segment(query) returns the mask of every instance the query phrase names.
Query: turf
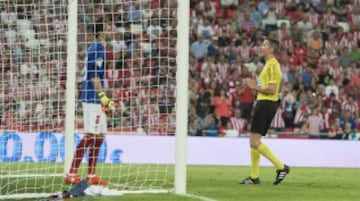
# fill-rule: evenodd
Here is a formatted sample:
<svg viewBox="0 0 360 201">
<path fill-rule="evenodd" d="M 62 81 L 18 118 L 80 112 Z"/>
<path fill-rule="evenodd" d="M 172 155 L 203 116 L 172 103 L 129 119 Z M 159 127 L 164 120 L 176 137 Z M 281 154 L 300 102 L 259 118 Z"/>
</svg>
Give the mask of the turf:
<svg viewBox="0 0 360 201">
<path fill-rule="evenodd" d="M 227 201 L 322 201 L 356 201 L 360 200 L 359 182 L 360 172 L 358 169 L 313 168 L 303 168 L 293 167 L 289 175 L 284 182 L 277 186 L 272 185 L 272 181 L 274 180 L 275 172 L 273 168 L 265 167 L 261 168 L 261 185 L 239 185 L 238 182 L 243 178 L 249 175 L 249 167 L 234 167 L 212 166 L 188 166 L 188 179 L 187 192 L 194 195 L 207 197 L 212 200 Z M 71 199 L 71 201 L 113 201 L 118 200 L 135 201 L 181 201 L 200 200 L 196 198 L 178 196 L 170 193 L 168 194 L 134 194 L 115 197 L 86 197 L 75 199 Z"/>
</svg>

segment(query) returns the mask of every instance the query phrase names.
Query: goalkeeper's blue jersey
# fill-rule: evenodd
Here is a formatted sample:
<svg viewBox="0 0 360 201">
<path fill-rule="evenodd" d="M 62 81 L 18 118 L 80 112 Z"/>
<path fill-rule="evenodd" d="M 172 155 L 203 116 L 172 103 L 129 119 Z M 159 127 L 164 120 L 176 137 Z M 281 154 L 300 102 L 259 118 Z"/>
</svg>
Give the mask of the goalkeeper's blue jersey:
<svg viewBox="0 0 360 201">
<path fill-rule="evenodd" d="M 101 80 L 101 84 L 103 88 L 104 86 L 104 81 L 106 62 L 106 52 L 105 48 L 103 44 L 97 41 L 93 43 L 92 43 L 87 50 L 86 54 L 84 70 L 84 79 L 83 79 L 81 95 L 82 102 L 93 103 L 100 103 L 100 100 L 91 80 L 93 79 L 91 78 L 97 77 Z"/>
</svg>

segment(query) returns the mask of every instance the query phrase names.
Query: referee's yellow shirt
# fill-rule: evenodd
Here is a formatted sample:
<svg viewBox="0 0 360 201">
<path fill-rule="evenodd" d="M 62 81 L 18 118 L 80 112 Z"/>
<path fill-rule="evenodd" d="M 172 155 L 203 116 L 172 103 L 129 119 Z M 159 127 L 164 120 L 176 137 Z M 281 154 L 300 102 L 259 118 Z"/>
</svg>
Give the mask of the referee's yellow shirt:
<svg viewBox="0 0 360 201">
<path fill-rule="evenodd" d="M 282 78 L 282 74 L 280 65 L 276 58 L 271 58 L 267 60 L 266 61 L 265 65 L 259 76 L 258 82 L 258 86 L 262 88 L 266 88 L 270 83 L 275 83 L 276 85 L 276 90 L 275 94 L 271 95 L 263 94 L 265 93 L 258 92 L 257 96 L 257 100 L 263 100 L 278 101 L 279 97 L 280 86 Z"/>
</svg>

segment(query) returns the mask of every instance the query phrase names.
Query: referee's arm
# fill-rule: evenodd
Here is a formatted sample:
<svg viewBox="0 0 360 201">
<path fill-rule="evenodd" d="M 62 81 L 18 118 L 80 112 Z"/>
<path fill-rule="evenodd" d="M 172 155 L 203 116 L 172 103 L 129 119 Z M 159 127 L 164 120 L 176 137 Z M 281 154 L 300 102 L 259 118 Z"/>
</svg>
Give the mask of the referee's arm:
<svg viewBox="0 0 360 201">
<path fill-rule="evenodd" d="M 257 90 L 255 91 L 262 93 L 266 95 L 274 95 L 276 93 L 277 83 L 269 83 L 267 87 L 263 88 L 262 88 L 258 86 L 254 86 L 256 87 L 252 90 Z"/>
<path fill-rule="evenodd" d="M 256 80 L 249 80 L 251 79 L 247 80 L 247 86 L 251 89 L 264 94 L 269 95 L 274 95 L 276 92 L 277 84 L 278 83 L 274 82 L 269 83 L 267 87 L 262 88 L 258 86 L 257 85 L 255 81 Z"/>
</svg>

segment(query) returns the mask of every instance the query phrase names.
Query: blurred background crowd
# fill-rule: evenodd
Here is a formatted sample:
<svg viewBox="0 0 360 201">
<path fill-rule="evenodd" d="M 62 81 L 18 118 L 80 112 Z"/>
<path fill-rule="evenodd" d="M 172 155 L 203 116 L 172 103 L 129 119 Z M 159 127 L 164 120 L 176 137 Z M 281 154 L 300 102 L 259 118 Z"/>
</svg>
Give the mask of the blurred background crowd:
<svg viewBox="0 0 360 201">
<path fill-rule="evenodd" d="M 360 101 L 360 0 L 260 0 L 256 1 L 234 0 L 190 0 L 190 48 L 189 109 L 189 135 L 202 136 L 245 136 L 249 127 L 256 95 L 241 83 L 244 78 L 256 79 L 263 66 L 264 60 L 257 54 L 264 35 L 278 39 L 283 47 L 277 59 L 281 62 L 283 77 L 279 109 L 272 123 L 272 132 L 278 137 L 306 137 L 359 140 L 358 131 L 360 127 L 359 105 Z M 175 126 L 176 45 L 177 31 L 177 0 L 116 1 L 112 0 L 80 0 L 79 4 L 77 86 L 79 94 L 82 80 L 86 48 L 93 39 L 93 26 L 99 19 L 103 20 L 109 33 L 106 80 L 106 87 L 119 106 L 117 110 L 109 119 L 109 125 L 114 131 L 137 132 L 156 134 L 174 134 Z M 12 2 L 1 2 L 0 20 L 1 82 L 1 125 L 7 129 L 58 129 L 63 127 L 64 121 L 66 69 L 66 31 L 67 27 L 66 0 L 44 0 L 38 3 L 27 0 L 19 0 Z M 81 130 L 82 122 L 81 103 L 76 104 L 77 126 Z"/>
</svg>

